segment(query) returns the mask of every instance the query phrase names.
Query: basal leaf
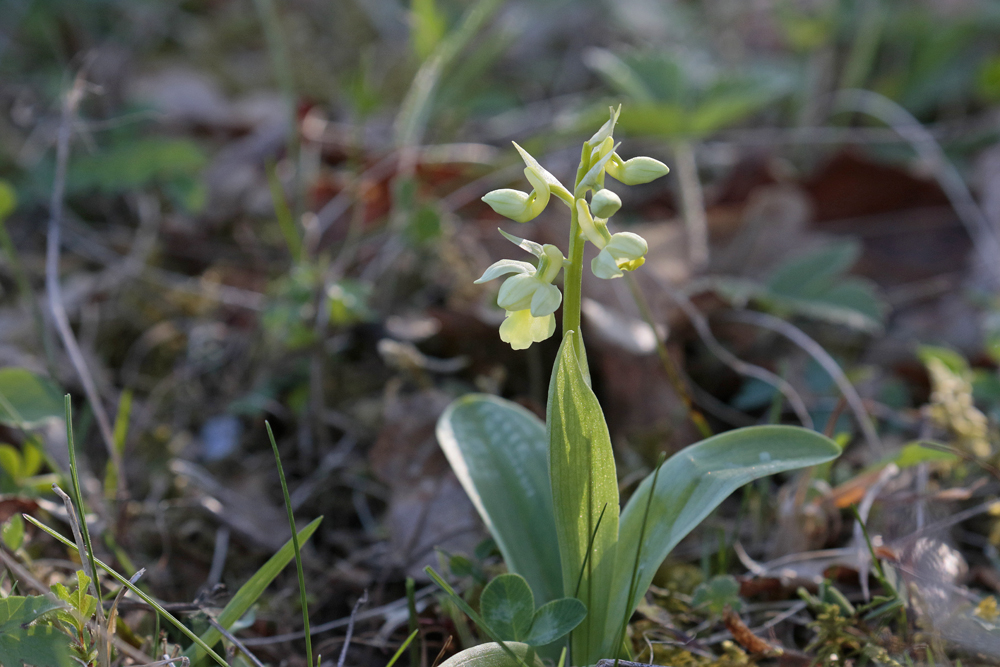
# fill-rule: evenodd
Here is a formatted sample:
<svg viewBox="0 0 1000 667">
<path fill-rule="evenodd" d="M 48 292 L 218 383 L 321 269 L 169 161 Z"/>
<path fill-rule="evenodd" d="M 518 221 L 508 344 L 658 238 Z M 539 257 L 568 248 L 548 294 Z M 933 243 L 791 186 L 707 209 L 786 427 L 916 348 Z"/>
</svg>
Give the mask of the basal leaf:
<svg viewBox="0 0 1000 667">
<path fill-rule="evenodd" d="M 0 370 L 0 423 L 21 428 L 31 428 L 48 419 L 60 419 L 64 417 L 63 395 L 54 383 L 25 369 L 9 367 Z"/>
<path fill-rule="evenodd" d="M 549 459 L 556 527 L 561 558 L 563 588 L 566 595 L 576 597 L 586 605 L 587 613 L 579 632 L 574 634 L 572 652 L 574 663 L 586 665 L 608 656 L 602 652 L 602 638 L 608 604 L 612 595 L 619 513 L 619 500 L 615 464 L 609 434 L 599 402 L 584 379 L 572 343 L 572 335 L 569 331 L 563 340 L 550 382 L 547 414 L 549 422 Z"/>
<path fill-rule="evenodd" d="M 612 590 L 615 598 L 607 617 L 604 653 L 610 656 L 614 639 L 624 616 L 632 611 L 649 586 L 658 567 L 678 542 L 699 524 L 734 491 L 750 481 L 779 472 L 820 464 L 838 456 L 841 450 L 833 441 L 814 431 L 790 426 L 758 426 L 739 429 L 718 435 L 682 450 L 666 461 L 660 470 L 654 491 L 652 474 L 642 482 L 622 512 L 618 551 L 620 560 L 631 564 L 639 548 L 639 575 L 633 598 L 628 600 L 632 567 L 619 567 Z M 643 516 L 648 502 L 649 506 L 648 520 L 643 533 Z"/>
<path fill-rule="evenodd" d="M 457 400 L 442 414 L 437 426 L 438 441 L 457 476 L 493 537 L 510 570 L 525 577 L 539 603 L 562 597 L 562 581 L 547 461 L 547 438 L 544 423 L 531 413 L 518 405 L 500 398 L 481 394 L 472 394 Z"/>
<path fill-rule="evenodd" d="M 534 618 L 535 604 L 531 590 L 525 579 L 518 574 L 508 573 L 494 578 L 484 589 L 480 598 L 480 612 L 483 619 L 494 633 L 503 641 L 523 641 L 531 629 Z"/>
<path fill-rule="evenodd" d="M 587 614 L 586 608 L 582 602 L 574 598 L 563 598 L 548 603 L 539 608 L 535 613 L 530 633 L 524 638 L 524 642 L 533 646 L 543 646 L 559 639 L 569 633 L 583 621 Z"/>
</svg>

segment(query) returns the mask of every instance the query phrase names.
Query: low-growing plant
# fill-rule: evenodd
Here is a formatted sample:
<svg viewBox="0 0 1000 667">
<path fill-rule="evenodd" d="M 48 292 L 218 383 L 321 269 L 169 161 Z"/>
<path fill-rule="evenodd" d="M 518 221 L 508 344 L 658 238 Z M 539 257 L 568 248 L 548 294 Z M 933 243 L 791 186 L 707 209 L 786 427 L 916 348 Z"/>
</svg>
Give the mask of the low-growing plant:
<svg viewBox="0 0 1000 667">
<path fill-rule="evenodd" d="M 537 264 L 503 259 L 488 268 L 478 283 L 509 275 L 499 290 L 498 305 L 507 311 L 499 335 L 515 349 L 524 349 L 555 334 L 555 311 L 562 305 L 562 342 L 550 379 L 546 423 L 510 401 L 487 395 L 468 395 L 454 402 L 441 417 L 437 431 L 440 445 L 491 533 L 512 574 L 485 590 L 480 615 L 470 608 L 465 611 L 495 643 L 466 649 L 444 664 L 522 665 L 536 661 L 538 615 L 556 600 L 560 613 L 551 615 L 556 626 L 543 636 L 550 643 L 568 634 L 566 664 L 591 665 L 603 658 L 627 657 L 626 625 L 657 569 L 675 545 L 738 487 L 763 476 L 830 461 L 841 452 L 836 443 L 813 431 L 789 426 L 750 427 L 717 435 L 681 451 L 656 467 L 620 511 L 617 473 L 610 437 L 600 404 L 592 389 L 581 327 L 581 303 L 584 246 L 589 241 L 600 250 L 590 267 L 597 278 L 614 279 L 639 268 L 645 261 L 647 242 L 635 233 L 609 231 L 609 220 L 621 207 L 620 197 L 604 186 L 607 175 L 628 186 L 650 182 L 669 172 L 665 164 L 649 157 L 621 158 L 613 136 L 620 109 L 584 145 L 573 189 L 565 187 L 532 156 L 515 144 L 526 165 L 524 174 L 534 188 L 530 194 L 508 189 L 492 191 L 483 198 L 496 212 L 522 223 L 542 213 L 553 195 L 570 209 L 567 255 L 554 245 L 542 245 L 501 232 L 520 248 L 537 257 Z M 431 574 L 447 592 L 454 592 L 435 572 Z M 564 272 L 562 291 L 553 283 Z"/>
</svg>

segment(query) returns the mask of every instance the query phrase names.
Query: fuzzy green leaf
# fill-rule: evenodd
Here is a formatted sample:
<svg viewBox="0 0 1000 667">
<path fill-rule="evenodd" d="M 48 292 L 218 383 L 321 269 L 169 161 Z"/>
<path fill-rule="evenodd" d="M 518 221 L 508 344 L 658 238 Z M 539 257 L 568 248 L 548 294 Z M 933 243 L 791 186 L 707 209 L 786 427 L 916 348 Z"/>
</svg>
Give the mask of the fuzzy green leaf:
<svg viewBox="0 0 1000 667">
<path fill-rule="evenodd" d="M 438 440 L 454 471 L 494 539 L 510 570 L 523 576 L 531 587 L 536 601 L 545 602 L 562 597 L 561 571 L 547 460 L 547 439 L 544 423 L 533 414 L 516 404 L 494 396 L 471 394 L 457 400 L 442 414 L 437 426 Z"/>
<path fill-rule="evenodd" d="M 585 380 L 574 350 L 571 332 L 567 332 L 561 345 L 550 383 L 547 412 L 549 420 L 549 459 L 556 527 L 562 566 L 562 581 L 565 594 L 579 598 L 586 605 L 587 615 L 573 639 L 572 652 L 574 663 L 586 665 L 608 656 L 602 644 L 609 600 L 612 596 L 619 514 L 619 500 L 615 463 L 609 434 L 599 402 Z"/>
</svg>

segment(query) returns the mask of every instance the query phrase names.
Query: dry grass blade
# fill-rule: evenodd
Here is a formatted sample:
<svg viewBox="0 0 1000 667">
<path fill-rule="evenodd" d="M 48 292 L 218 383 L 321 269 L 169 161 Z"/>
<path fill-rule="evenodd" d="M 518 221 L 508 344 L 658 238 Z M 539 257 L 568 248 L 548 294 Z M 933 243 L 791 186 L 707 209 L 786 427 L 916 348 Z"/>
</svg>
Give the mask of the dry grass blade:
<svg viewBox="0 0 1000 667">
<path fill-rule="evenodd" d="M 885 456 L 886 450 L 869 417 L 863 401 L 838 364 L 823 347 L 797 327 L 782 319 L 765 313 L 746 310 L 728 312 L 727 319 L 748 323 L 778 333 L 796 344 L 812 357 L 830 376 L 847 402 L 867 443 L 876 455 L 880 457 Z"/>
<path fill-rule="evenodd" d="M 350 645 L 353 633 L 356 617 L 361 607 L 368 602 L 368 593 L 366 589 L 362 596 L 356 602 L 352 610 L 349 621 L 343 646 L 337 663 L 337 667 L 343 667 L 346 660 L 348 649 Z"/>
<path fill-rule="evenodd" d="M 257 667 L 266 667 L 241 641 L 219 623 L 206 611 L 205 613 L 209 624 L 238 649 Z"/>
<path fill-rule="evenodd" d="M 900 136 L 907 140 L 920 157 L 932 168 L 935 177 L 970 236 L 985 268 L 996 285 L 1000 283 L 1000 232 L 990 221 L 976 202 L 958 169 L 950 162 L 935 138 L 909 111 L 890 99 L 874 91 L 852 89 L 840 91 L 834 103 L 839 110 L 858 111 L 875 117 L 890 125 Z"/>
<path fill-rule="evenodd" d="M 102 403 L 96 384 L 89 370 L 71 327 L 63 302 L 59 274 L 60 236 L 69 154 L 69 144 L 77 108 L 83 96 L 85 83 L 82 70 L 77 76 L 72 87 L 65 95 L 57 142 L 56 169 L 50 204 L 45 270 L 48 302 L 57 329 L 93 411 L 104 443 L 117 472 L 117 488 L 120 495 L 127 496 L 123 469 L 118 451 L 114 444 L 114 437 L 111 423 Z"/>
<path fill-rule="evenodd" d="M 739 374 L 760 380 L 774 387 L 783 394 L 802 425 L 807 428 L 814 429 L 813 420 L 801 396 L 787 380 L 759 366 L 743 361 L 726 349 L 715 337 L 705 317 L 684 293 L 674 288 L 666 281 L 653 274 L 658 283 L 678 305 L 691 322 L 702 341 L 717 358 Z"/>
</svg>

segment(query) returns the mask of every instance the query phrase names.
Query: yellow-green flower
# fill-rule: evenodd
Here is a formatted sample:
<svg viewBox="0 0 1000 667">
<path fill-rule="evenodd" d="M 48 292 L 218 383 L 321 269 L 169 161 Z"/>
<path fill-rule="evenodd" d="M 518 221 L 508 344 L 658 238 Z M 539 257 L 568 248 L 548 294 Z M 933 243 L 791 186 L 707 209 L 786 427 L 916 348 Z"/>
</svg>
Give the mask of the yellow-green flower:
<svg viewBox="0 0 1000 667">
<path fill-rule="evenodd" d="M 648 250 L 648 246 L 645 240 L 639 235 L 628 232 L 621 232 L 612 235 L 611 239 L 592 262 L 592 271 L 597 278 L 608 279 L 622 277 L 624 271 L 632 271 L 640 267 L 645 261 L 644 257 Z"/>
<path fill-rule="evenodd" d="M 511 344 L 514 349 L 525 349 L 533 342 L 545 340 L 553 334 L 555 327 L 554 313 L 562 302 L 562 293 L 552 282 L 562 268 L 565 259 L 561 251 L 551 244 L 542 245 L 507 234 L 501 230 L 503 235 L 520 247 L 539 258 L 537 267 L 527 262 L 505 259 L 492 264 L 475 283 L 480 284 L 508 274 L 515 274 L 505 280 L 500 289 L 496 303 L 507 312 L 507 316 L 500 328 L 501 339 Z"/>
<path fill-rule="evenodd" d="M 555 316 L 551 314 L 541 317 L 534 317 L 529 309 L 524 309 L 517 311 L 507 311 L 505 320 L 501 325 L 499 331 L 501 340 L 511 345 L 512 349 L 517 350 L 526 349 L 534 342 L 541 342 L 552 336 L 555 330 Z"/>
<path fill-rule="evenodd" d="M 612 234 L 607 230 L 607 218 L 594 218 L 591 212 L 591 207 L 604 212 L 617 209 L 615 204 L 621 204 L 617 197 L 605 190 L 601 190 L 595 195 L 590 207 L 584 198 L 577 199 L 578 220 L 585 237 L 600 249 L 600 254 L 591 262 L 592 271 L 597 278 L 608 279 L 622 277 L 625 271 L 631 271 L 640 267 L 645 261 L 644 257 L 648 250 L 648 245 L 642 237 L 634 233 L 624 232 Z"/>
</svg>

